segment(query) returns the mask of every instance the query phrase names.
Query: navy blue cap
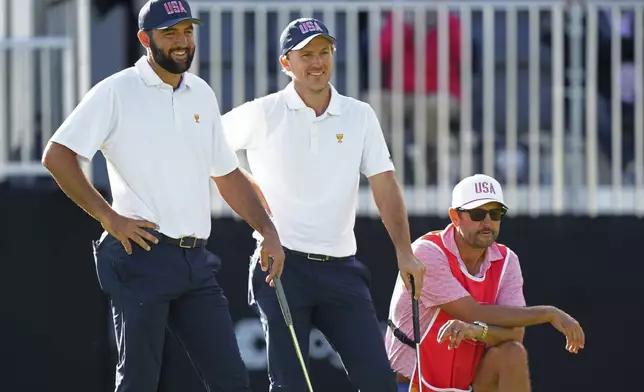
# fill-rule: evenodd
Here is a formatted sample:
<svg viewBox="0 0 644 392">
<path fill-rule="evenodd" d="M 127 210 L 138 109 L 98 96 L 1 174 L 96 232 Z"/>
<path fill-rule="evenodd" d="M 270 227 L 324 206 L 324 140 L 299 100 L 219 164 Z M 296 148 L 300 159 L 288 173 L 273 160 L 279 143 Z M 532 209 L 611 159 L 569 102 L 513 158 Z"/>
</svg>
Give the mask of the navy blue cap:
<svg viewBox="0 0 644 392">
<path fill-rule="evenodd" d="M 330 40 L 334 45 L 336 42 L 335 38 L 329 34 L 329 29 L 320 21 L 313 18 L 301 18 L 293 21 L 285 28 L 280 37 L 281 55 L 284 55 L 292 50 L 300 50 L 310 42 L 314 38 L 318 36 L 323 36 Z"/>
<path fill-rule="evenodd" d="M 202 24 L 203 22 L 197 18 L 192 17 L 191 9 L 187 1 L 183 0 L 150 0 L 140 9 L 138 20 L 140 30 L 165 29 L 185 20 L 190 20 L 195 24 Z"/>
</svg>

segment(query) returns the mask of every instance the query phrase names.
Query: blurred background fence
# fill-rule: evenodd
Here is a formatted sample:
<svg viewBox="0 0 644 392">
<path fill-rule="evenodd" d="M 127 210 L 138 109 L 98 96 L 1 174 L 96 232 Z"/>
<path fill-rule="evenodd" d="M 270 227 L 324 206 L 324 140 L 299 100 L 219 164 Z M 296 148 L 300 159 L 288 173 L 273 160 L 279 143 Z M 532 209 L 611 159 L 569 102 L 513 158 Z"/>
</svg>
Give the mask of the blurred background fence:
<svg viewBox="0 0 644 392">
<path fill-rule="evenodd" d="M 549 326 L 530 328 L 526 336 L 535 392 L 592 391 L 637 389 L 644 366 L 635 356 L 644 348 L 633 332 L 644 320 L 640 302 L 643 267 L 638 256 L 640 232 L 644 232 L 644 2 L 615 0 L 415 1 L 271 1 L 195 0 L 189 2 L 206 24 L 197 28 L 198 48 L 192 71 L 204 78 L 218 94 L 222 112 L 256 97 L 279 90 L 288 83 L 277 62 L 280 30 L 293 18 L 312 15 L 323 20 L 338 39 L 333 83 L 341 93 L 369 102 L 377 112 L 405 193 L 413 238 L 446 225 L 451 187 L 462 177 L 476 172 L 496 176 L 502 184 L 512 211 L 499 239 L 515 250 L 521 259 L 528 304 L 554 304 L 570 312 L 584 324 L 588 344 L 581 356 L 566 356 L 561 336 Z M 10 363 L 1 372 L 1 391 L 111 391 L 114 377 L 114 347 L 108 304 L 96 281 L 90 243 L 103 229 L 61 192 L 39 163 L 44 143 L 83 96 L 98 81 L 133 64 L 143 52 L 136 39 L 138 11 L 145 0 L 0 0 L 0 189 L 0 322 L 0 348 Z M 228 297 L 239 344 L 256 391 L 266 390 L 266 352 L 261 340 L 262 326 L 246 304 L 247 260 L 254 246 L 250 228 L 235 217 L 213 187 L 212 234 L 208 247 L 225 261 L 218 277 Z M 358 256 L 371 270 L 373 296 L 379 319 L 384 322 L 396 273 L 395 254 L 375 208 L 367 182 L 361 182 L 357 222 Z M 336 354 L 317 330 L 312 333 L 312 376 L 316 390 L 340 392 L 351 391 Z M 84 169 L 97 188 L 110 199 L 104 159 L 98 154 Z"/>
<path fill-rule="evenodd" d="M 644 3 L 637 1 L 348 1 L 191 1 L 191 5 L 207 23 L 198 29 L 198 51 L 192 70 L 208 81 L 219 96 L 223 113 L 246 101 L 282 88 L 288 82 L 277 61 L 279 33 L 288 20 L 307 14 L 324 20 L 339 40 L 333 83 L 341 93 L 370 102 L 379 115 L 412 215 L 442 214 L 447 208 L 452 185 L 462 177 L 479 171 L 497 177 L 503 184 L 514 213 L 532 216 L 569 213 L 595 216 L 599 214 L 644 214 L 644 124 L 643 99 Z M 24 177 L 45 174 L 38 162 L 43 143 L 90 85 L 91 72 L 109 56 L 110 34 L 92 37 L 91 1 L 0 0 L 0 6 L 9 10 L 0 17 L 0 70 L 7 80 L 0 89 L 0 176 Z M 360 214 L 373 215 L 377 212 L 367 187 L 361 187 Z M 216 196 L 212 213 L 229 216 L 231 210 Z M 135 36 L 126 36 L 121 49 L 136 47 Z M 95 168 L 89 173 L 106 182 L 104 172 Z M 129 13 L 136 11 L 142 1 L 133 1 Z"/>
</svg>

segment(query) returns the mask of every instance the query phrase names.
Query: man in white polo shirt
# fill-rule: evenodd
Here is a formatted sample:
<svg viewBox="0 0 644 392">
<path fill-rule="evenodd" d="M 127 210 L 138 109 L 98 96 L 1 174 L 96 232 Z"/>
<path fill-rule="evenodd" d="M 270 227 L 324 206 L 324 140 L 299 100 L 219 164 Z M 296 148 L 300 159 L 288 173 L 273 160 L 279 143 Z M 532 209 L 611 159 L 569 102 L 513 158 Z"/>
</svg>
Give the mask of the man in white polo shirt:
<svg viewBox="0 0 644 392">
<path fill-rule="evenodd" d="M 245 149 L 255 185 L 265 198 L 285 249 L 288 261 L 285 266 L 283 283 L 303 356 L 308 357 L 310 328 L 317 327 L 338 352 L 354 386 L 364 392 L 392 392 L 396 390 L 395 379 L 386 355 L 383 338 L 369 291 L 369 270 L 355 258 L 356 242 L 353 230 L 360 173 L 368 178 L 383 221 L 393 241 L 402 278 L 408 284 L 411 275 L 421 287 L 425 268 L 412 254 L 407 216 L 401 190 L 394 177 L 394 168 L 375 112 L 365 103 L 339 94 L 330 83 L 336 41 L 320 20 L 303 18 L 291 22 L 281 34 L 281 66 L 293 81 L 283 90 L 241 105 L 223 116 L 224 127 L 227 139 L 234 150 Z M 258 311 L 266 331 L 271 391 L 306 391 L 307 387 L 274 291 L 263 281 L 266 273 L 258 270 L 255 256 L 250 267 L 249 301 Z"/>
<path fill-rule="evenodd" d="M 284 255 L 277 232 L 247 179 L 238 169 L 238 163 L 223 134 L 217 100 L 211 88 L 197 76 L 187 73 L 195 51 L 193 25 L 202 23 L 192 16 L 187 1 L 150 0 L 140 11 L 138 39 L 148 52 L 135 65 L 104 80 L 93 87 L 53 136 L 43 155 L 43 163 L 67 195 L 105 228 L 104 234 L 94 245 L 97 273 L 102 288 L 109 296 L 112 304 L 118 353 L 116 392 L 157 392 L 166 326 L 186 349 L 209 391 L 250 392 L 249 379 L 237 345 L 226 299 L 213 273 L 219 269 L 221 261 L 205 248 L 210 232 L 211 177 L 228 204 L 255 229 L 263 234 L 264 268 L 268 269 L 268 254 L 277 267 L 266 280 L 281 272 Z M 113 199 L 111 207 L 86 179 L 79 166 L 78 158 L 90 160 L 99 148 L 106 158 Z"/>
</svg>

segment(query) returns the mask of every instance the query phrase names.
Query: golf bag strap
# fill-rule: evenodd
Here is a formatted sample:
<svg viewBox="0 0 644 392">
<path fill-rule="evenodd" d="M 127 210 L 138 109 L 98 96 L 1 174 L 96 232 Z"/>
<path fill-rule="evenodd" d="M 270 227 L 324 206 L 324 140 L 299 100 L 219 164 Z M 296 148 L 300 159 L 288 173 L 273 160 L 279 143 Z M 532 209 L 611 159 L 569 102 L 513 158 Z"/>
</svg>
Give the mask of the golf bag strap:
<svg viewBox="0 0 644 392">
<path fill-rule="evenodd" d="M 415 349 L 415 344 L 414 340 L 410 338 L 403 332 L 397 327 L 395 325 L 391 319 L 387 319 L 387 324 L 391 329 L 394 336 L 403 343 L 409 346 L 410 347 Z"/>
</svg>

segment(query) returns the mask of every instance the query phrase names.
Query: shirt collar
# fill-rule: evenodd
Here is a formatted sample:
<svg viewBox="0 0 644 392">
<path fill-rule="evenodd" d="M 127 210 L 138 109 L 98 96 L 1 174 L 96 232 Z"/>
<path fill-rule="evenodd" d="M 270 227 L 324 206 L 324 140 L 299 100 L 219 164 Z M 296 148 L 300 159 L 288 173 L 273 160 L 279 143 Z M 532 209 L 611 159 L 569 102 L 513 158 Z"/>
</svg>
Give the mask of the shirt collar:
<svg viewBox="0 0 644 392">
<path fill-rule="evenodd" d="M 146 56 L 142 56 L 135 64 L 135 67 L 141 77 L 148 86 L 154 86 L 165 85 L 166 83 L 162 81 L 158 75 L 151 66 L 148 61 Z M 176 91 L 180 91 L 187 86 L 190 87 L 192 83 L 192 74 L 185 72 L 182 76 L 180 84 Z"/>
<path fill-rule="evenodd" d="M 294 88 L 294 83 L 291 81 L 284 90 L 284 92 L 286 99 L 286 103 L 289 109 L 296 110 L 303 109 L 307 107 L 306 105 Z M 326 111 L 328 114 L 335 115 L 341 115 L 343 110 L 342 109 L 342 97 L 337 91 L 332 84 L 329 83 L 331 91 L 331 99 Z"/>
</svg>

